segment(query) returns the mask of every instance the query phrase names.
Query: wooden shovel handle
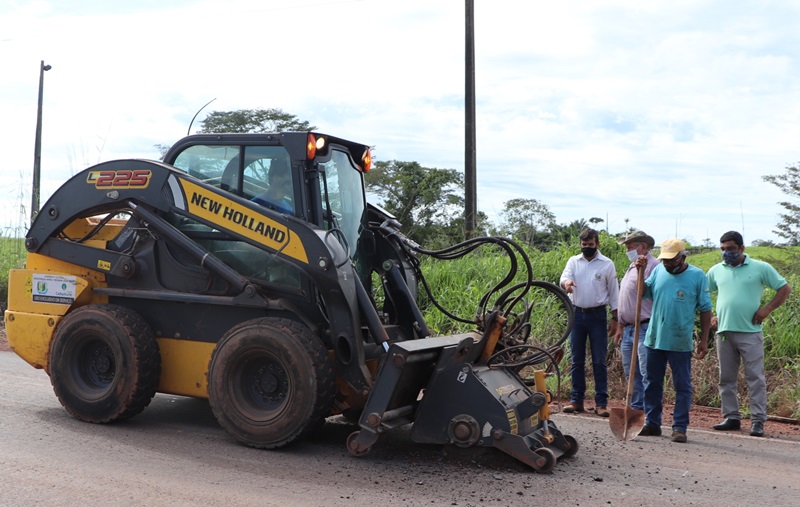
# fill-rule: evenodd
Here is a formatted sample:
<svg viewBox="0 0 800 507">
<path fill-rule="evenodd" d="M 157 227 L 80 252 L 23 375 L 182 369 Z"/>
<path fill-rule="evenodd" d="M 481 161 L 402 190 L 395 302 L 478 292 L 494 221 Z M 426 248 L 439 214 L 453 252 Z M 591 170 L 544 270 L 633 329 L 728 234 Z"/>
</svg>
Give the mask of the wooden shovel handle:
<svg viewBox="0 0 800 507">
<path fill-rule="evenodd" d="M 637 266 L 637 297 L 635 314 L 634 335 L 633 345 L 631 353 L 631 359 L 626 398 L 626 407 L 631 405 L 634 383 L 634 378 L 636 374 L 636 368 L 638 361 L 638 348 L 641 320 L 641 309 L 645 283 L 644 276 L 644 267 Z"/>
</svg>

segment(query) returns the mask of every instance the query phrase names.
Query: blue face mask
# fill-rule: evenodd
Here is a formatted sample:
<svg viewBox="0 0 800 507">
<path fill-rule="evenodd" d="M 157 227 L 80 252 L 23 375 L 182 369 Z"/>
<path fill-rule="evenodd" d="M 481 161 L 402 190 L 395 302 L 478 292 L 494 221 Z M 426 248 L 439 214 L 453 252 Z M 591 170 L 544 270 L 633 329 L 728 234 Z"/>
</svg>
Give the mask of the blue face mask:
<svg viewBox="0 0 800 507">
<path fill-rule="evenodd" d="M 724 262 L 729 265 L 735 265 L 739 257 L 740 253 L 738 250 L 732 252 L 726 250 L 722 252 L 722 257 Z"/>
</svg>

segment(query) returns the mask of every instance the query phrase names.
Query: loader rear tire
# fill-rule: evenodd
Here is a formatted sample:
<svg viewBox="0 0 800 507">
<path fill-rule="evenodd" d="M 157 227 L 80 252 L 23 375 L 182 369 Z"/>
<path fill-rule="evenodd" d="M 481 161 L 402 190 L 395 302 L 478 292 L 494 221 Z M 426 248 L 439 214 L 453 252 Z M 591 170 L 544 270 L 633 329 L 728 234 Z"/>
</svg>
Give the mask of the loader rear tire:
<svg viewBox="0 0 800 507">
<path fill-rule="evenodd" d="M 90 305 L 79 308 L 68 314 L 59 324 L 51 344 L 48 372 L 56 395 L 67 411 L 79 420 L 94 423 L 108 423 L 128 418 L 140 413 L 150 402 L 154 396 L 158 385 L 160 373 L 160 357 L 158 345 L 150 326 L 134 311 L 118 305 Z"/>
<path fill-rule="evenodd" d="M 218 343 L 210 360 L 208 374 L 209 401 L 213 412 L 220 425 L 239 442 L 255 448 L 276 448 L 286 445 L 318 428 L 329 414 L 334 401 L 335 383 L 333 364 L 323 343 L 303 325 L 287 319 L 259 318 L 234 326 Z"/>
</svg>

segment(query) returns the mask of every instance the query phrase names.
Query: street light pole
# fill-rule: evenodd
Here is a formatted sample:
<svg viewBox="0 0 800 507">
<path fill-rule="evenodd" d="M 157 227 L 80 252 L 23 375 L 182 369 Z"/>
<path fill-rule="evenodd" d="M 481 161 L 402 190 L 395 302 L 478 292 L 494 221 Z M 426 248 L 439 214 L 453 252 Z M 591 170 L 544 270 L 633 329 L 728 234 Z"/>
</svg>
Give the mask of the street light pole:
<svg viewBox="0 0 800 507">
<path fill-rule="evenodd" d="M 32 190 L 31 211 L 31 226 L 39 210 L 40 184 L 41 150 L 42 111 L 43 97 L 43 78 L 44 72 L 51 69 L 51 65 L 45 65 L 44 61 L 41 61 L 40 66 L 37 118 L 35 140 Z"/>
</svg>

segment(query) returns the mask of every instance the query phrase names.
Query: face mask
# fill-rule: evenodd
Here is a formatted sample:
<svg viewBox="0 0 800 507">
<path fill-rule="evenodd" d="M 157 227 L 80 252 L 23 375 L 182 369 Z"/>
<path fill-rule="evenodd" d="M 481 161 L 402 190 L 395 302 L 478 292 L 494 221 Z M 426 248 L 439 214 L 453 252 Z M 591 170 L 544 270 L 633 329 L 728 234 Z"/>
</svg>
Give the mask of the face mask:
<svg viewBox="0 0 800 507">
<path fill-rule="evenodd" d="M 636 249 L 632 250 L 627 252 L 627 256 L 631 262 L 633 262 L 637 259 L 639 255 Z"/>
<path fill-rule="evenodd" d="M 722 257 L 724 262 L 729 265 L 734 265 L 738 259 L 740 254 L 738 250 L 734 252 L 730 252 L 726 250 L 722 252 Z"/>
<path fill-rule="evenodd" d="M 597 251 L 597 247 L 584 247 L 580 249 L 582 253 L 586 258 L 591 258 L 595 255 Z"/>
<path fill-rule="evenodd" d="M 675 274 L 680 270 L 683 264 L 682 262 L 681 264 L 680 264 L 676 266 L 671 266 L 664 264 L 664 267 L 667 272 L 674 275 Z"/>
</svg>

